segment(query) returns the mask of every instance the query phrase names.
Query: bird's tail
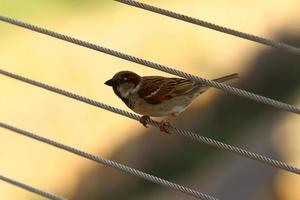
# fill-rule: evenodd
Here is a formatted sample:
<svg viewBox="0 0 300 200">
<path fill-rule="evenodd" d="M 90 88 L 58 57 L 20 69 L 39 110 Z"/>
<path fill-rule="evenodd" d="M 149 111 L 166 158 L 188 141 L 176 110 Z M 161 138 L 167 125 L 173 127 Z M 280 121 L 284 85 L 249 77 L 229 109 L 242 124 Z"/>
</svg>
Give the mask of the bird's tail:
<svg viewBox="0 0 300 200">
<path fill-rule="evenodd" d="M 239 78 L 239 74 L 235 73 L 233 74 L 232 74 L 225 76 L 215 79 L 213 79 L 213 81 L 221 83 L 222 82 L 224 82 L 232 79 Z"/>
<path fill-rule="evenodd" d="M 213 79 L 213 81 L 221 83 L 232 79 L 239 78 L 239 74 L 235 73 L 233 74 L 232 74 L 225 76 L 219 78 Z M 202 83 L 199 83 L 198 92 L 200 94 L 204 92 L 210 88 L 209 86 L 201 84 Z"/>
</svg>

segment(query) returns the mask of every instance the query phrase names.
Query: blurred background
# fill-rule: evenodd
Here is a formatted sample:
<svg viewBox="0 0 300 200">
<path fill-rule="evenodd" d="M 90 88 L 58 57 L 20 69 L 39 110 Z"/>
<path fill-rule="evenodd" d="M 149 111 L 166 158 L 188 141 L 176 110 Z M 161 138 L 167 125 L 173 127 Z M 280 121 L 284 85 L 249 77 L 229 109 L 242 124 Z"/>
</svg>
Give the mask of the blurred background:
<svg viewBox="0 0 300 200">
<path fill-rule="evenodd" d="M 120 116 L 11 79 L 0 75 L 0 120 L 75 147 L 128 165 L 143 171 L 215 196 L 223 200 L 241 199 L 248 200 L 290 200 L 300 199 L 300 177 L 232 154 L 223 152 L 176 135 L 171 136 L 164 134 L 153 128 L 145 129 L 137 122 Z M 228 84 L 291 104 L 300 105 L 300 58 L 268 47 L 128 6 L 113 1 L 45 0 L 0 0 L 0 13 L 5 16 L 12 17 L 120 51 L 179 69 L 210 79 L 236 72 L 242 77 Z M 0 172 L 4 175 L 70 199 L 81 200 L 117 199 L 130 200 L 185 199 L 189 200 L 193 198 L 128 175 L 55 148 L 2 129 L 0 129 Z M 0 22 L 0 68 L 128 110 L 126 106 L 114 95 L 112 89 L 102 84 L 117 72 L 123 70 L 130 70 L 143 75 L 170 75 L 113 57 L 7 24 Z M 275 158 L 300 167 L 300 119 L 297 115 L 282 111 L 235 96 L 216 89 L 211 89 L 197 99 L 193 105 L 177 118 L 169 119 L 172 124 L 199 134 Z M 161 1 L 149 0 L 143 2 L 148 3 L 222 25 L 287 43 L 300 47 L 300 0 L 250 1 L 224 0 L 185 0 Z M 16 199 L 37 200 L 43 198 L 0 181 L 0 199 L 7 200 Z"/>
</svg>

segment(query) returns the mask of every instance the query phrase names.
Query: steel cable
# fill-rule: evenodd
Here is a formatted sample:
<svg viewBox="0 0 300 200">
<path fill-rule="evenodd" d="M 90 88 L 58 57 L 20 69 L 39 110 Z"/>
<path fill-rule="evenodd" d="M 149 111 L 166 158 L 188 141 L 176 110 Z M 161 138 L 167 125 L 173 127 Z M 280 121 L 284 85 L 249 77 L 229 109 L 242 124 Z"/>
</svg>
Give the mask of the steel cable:
<svg viewBox="0 0 300 200">
<path fill-rule="evenodd" d="M 132 0 L 114 0 L 121 3 L 122 3 L 139 8 L 160 14 L 170 17 L 197 25 L 211 29 L 231 35 L 235 36 L 252 41 L 269 46 L 288 52 L 293 54 L 300 55 L 300 48 L 295 47 L 284 43 L 275 41 L 254 35 L 247 33 L 242 32 L 225 27 L 221 26 L 205 21 L 191 17 L 181 14 L 164 9 L 147 4 L 140 2 Z"/>
<path fill-rule="evenodd" d="M 57 196 L 58 195 L 52 194 L 50 193 L 33 187 L 10 178 L 0 175 L 0 180 L 4 181 L 11 184 L 24 189 L 28 191 L 39 195 L 44 197 L 48 199 L 55 200 L 64 200 L 65 198 Z"/>
<path fill-rule="evenodd" d="M 198 198 L 205 200 L 218 200 L 218 199 L 189 188 L 176 184 L 160 178 L 143 172 L 130 167 L 108 159 L 85 152 L 75 148 L 52 140 L 35 134 L 33 133 L 2 122 L 0 122 L 0 127 L 7 129 L 20 134 L 50 145 L 78 155 L 101 164 L 120 170 L 127 173 L 138 177 L 155 183 L 175 190 L 189 195 Z"/>
<path fill-rule="evenodd" d="M 27 23 L 14 19 L 2 16 L 0 16 L 0 21 L 6 22 L 12 24 L 44 34 L 53 37 L 76 44 L 85 47 L 120 58 L 159 70 L 188 79 L 203 83 L 209 86 L 223 90 L 227 92 L 253 100 L 257 102 L 272 106 L 276 108 L 299 114 L 300 114 L 300 107 L 295 106 L 265 97 L 243 90 L 236 88 L 220 83 L 209 80 L 175 69 L 140 58 L 123 53 L 88 42 L 81 40 L 62 34 L 46 29 Z"/>
<path fill-rule="evenodd" d="M 177 127 L 169 126 L 167 128 L 169 132 L 184 136 L 186 137 L 204 144 L 206 144 L 225 151 L 234 153 L 238 155 L 262 162 L 263 163 L 281 169 L 297 174 L 300 174 L 300 169 L 296 167 L 287 164 L 283 162 L 272 159 L 255 153 L 249 152 L 249 151 L 214 140 L 189 131 L 176 128 Z M 140 116 L 136 114 L 120 109 L 111 106 L 94 100 L 80 95 L 63 90 L 59 88 L 48 85 L 16 74 L 0 69 L 0 74 L 4 75 L 23 82 L 54 92 L 71 98 L 94 106 L 116 113 L 127 117 L 135 120 L 139 120 Z M 147 121 L 150 125 L 156 126 L 154 127 L 159 127 L 159 122 L 151 119 Z"/>
</svg>

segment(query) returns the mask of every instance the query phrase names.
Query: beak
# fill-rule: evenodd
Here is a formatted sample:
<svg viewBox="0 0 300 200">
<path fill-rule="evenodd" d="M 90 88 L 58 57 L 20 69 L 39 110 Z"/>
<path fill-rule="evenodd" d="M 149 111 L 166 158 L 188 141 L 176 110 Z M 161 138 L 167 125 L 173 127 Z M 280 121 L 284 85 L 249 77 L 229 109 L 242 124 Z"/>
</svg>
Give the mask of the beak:
<svg viewBox="0 0 300 200">
<path fill-rule="evenodd" d="M 105 82 L 105 84 L 109 86 L 113 86 L 114 81 L 111 79 Z"/>
</svg>

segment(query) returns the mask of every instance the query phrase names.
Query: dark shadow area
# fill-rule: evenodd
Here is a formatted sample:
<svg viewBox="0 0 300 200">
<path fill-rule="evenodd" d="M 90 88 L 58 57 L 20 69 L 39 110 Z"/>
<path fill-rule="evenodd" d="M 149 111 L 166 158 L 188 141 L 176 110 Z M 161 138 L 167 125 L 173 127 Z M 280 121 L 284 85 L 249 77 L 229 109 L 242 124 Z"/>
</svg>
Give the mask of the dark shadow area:
<svg viewBox="0 0 300 200">
<path fill-rule="evenodd" d="M 171 122 L 178 127 L 189 130 L 226 143 L 239 146 L 235 142 L 245 137 L 249 129 L 256 129 L 255 133 L 266 140 L 270 136 L 272 128 L 275 124 L 280 122 L 286 115 L 292 115 L 294 114 L 283 111 L 220 91 L 218 95 L 206 105 L 198 108 L 189 109 Z M 169 180 L 176 180 L 176 178 L 186 176 L 197 167 L 205 172 L 210 170 L 209 162 L 213 159 L 217 159 L 226 155 L 228 157 L 237 157 L 237 161 L 245 159 L 225 152 L 222 152 L 209 146 L 200 144 L 185 138 L 176 135 L 172 136 L 164 135 L 153 129 L 149 129 L 139 137 L 134 139 L 116 151 L 110 159 L 123 163 L 143 171 L 160 177 Z M 247 73 L 241 74 L 240 80 L 233 82 L 233 86 L 294 105 L 296 94 L 300 88 L 300 58 L 275 49 L 269 49 L 258 53 L 256 59 L 249 64 Z M 165 189 L 151 183 L 109 168 L 100 168 L 96 166 L 87 172 L 81 175 L 81 183 L 70 198 L 76 200 L 97 200 L 101 199 L 116 200 L 133 200 L 144 199 L 148 194 Z M 294 37 L 286 33 L 282 33 L 278 39 L 294 46 L 300 46 L 300 36 Z M 280 159 L 276 154 L 276 147 L 268 152 L 264 152 L 264 155 L 269 155 L 276 159 Z M 252 178 L 260 179 L 260 174 L 251 173 L 251 163 L 248 170 Z M 243 176 L 243 182 L 237 183 L 241 189 L 247 182 L 247 176 Z M 227 186 L 228 193 L 234 193 L 236 188 Z M 257 125 L 262 123 L 262 119 L 266 121 L 265 126 L 261 128 Z M 272 193 L 272 187 L 265 185 L 265 189 Z M 220 193 L 212 188 L 212 195 Z M 259 149 L 251 149 L 251 151 L 260 153 Z M 262 165 L 255 161 L 251 161 L 255 165 Z M 272 168 L 268 166 L 261 166 L 265 169 Z M 186 199 L 193 199 L 193 198 L 186 196 Z M 261 173 L 266 173 L 263 169 Z M 229 199 L 224 196 L 224 200 Z M 246 186 L 243 190 L 247 190 Z M 203 192 L 209 192 L 204 191 L 199 188 Z"/>
</svg>

